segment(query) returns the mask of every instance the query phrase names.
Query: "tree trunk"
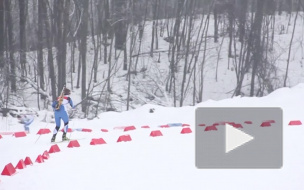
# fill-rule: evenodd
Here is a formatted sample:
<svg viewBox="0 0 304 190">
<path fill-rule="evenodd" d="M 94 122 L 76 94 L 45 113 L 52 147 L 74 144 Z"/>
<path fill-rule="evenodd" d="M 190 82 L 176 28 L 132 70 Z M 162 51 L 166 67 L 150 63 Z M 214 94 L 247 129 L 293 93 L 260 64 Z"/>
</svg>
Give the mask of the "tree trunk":
<svg viewBox="0 0 304 190">
<path fill-rule="evenodd" d="M 214 19 L 214 42 L 217 43 L 218 41 L 218 4 L 215 4 L 214 7 L 213 11 Z"/>
<path fill-rule="evenodd" d="M 79 50 L 78 58 L 78 62 L 77 77 L 77 81 L 76 88 L 80 88 L 81 71 L 81 66 L 82 60 L 81 55 L 81 51 Z M 81 44 L 81 40 L 78 40 L 78 45 L 80 48 Z"/>
<path fill-rule="evenodd" d="M 56 81 L 54 64 L 52 46 L 53 48 L 53 33 L 51 32 L 52 28 L 50 16 L 48 16 L 48 11 L 47 6 L 49 2 L 47 1 L 49 0 L 41 0 L 41 4 L 43 11 L 46 14 L 42 14 L 44 22 L 45 22 L 45 32 L 47 37 L 46 40 L 48 52 L 48 57 L 47 59 L 49 71 L 49 77 L 51 81 L 51 85 L 52 99 L 55 100 L 57 96 L 56 89 Z"/>
<path fill-rule="evenodd" d="M 88 17 L 89 17 L 88 13 L 88 9 L 89 1 L 83 1 L 83 17 L 81 23 L 81 52 L 80 50 L 81 58 L 82 73 L 81 92 L 81 96 L 82 100 L 85 100 L 82 103 L 82 112 L 86 113 L 87 111 L 87 102 L 85 99 L 86 95 L 87 97 L 86 90 L 86 60 L 87 46 L 87 42 L 88 24 Z"/>
<path fill-rule="evenodd" d="M 4 23 L 5 15 L 4 5 L 5 1 L 4 0 L 0 0 L 0 69 L 3 68 L 4 68 L 5 62 L 4 58 L 5 42 L 5 38 L 4 34 L 5 28 L 3 27 L 5 27 Z"/>
<path fill-rule="evenodd" d="M 38 71 L 39 80 L 40 84 L 40 88 L 43 90 L 45 90 L 44 72 L 43 55 L 43 41 L 44 43 L 43 36 L 43 22 L 42 18 L 46 18 L 42 15 L 44 14 L 42 5 L 42 1 L 38 1 L 38 29 L 37 33 L 38 41 L 37 57 Z M 44 98 L 46 97 L 41 97 Z"/>
<path fill-rule="evenodd" d="M 228 11 L 229 27 L 229 42 L 228 57 L 231 58 L 232 56 L 232 44 L 233 38 L 234 22 L 234 8 L 235 4 L 234 0 L 230 0 L 228 4 Z"/>
<path fill-rule="evenodd" d="M 257 0 L 257 8 L 255 16 L 253 34 L 254 44 L 253 63 L 252 70 L 251 83 L 250 96 L 254 96 L 255 82 L 255 78 L 258 66 L 261 64 L 262 60 L 263 53 L 261 47 L 261 31 L 263 18 L 264 0 Z"/>
<path fill-rule="evenodd" d="M 21 72 L 21 76 L 23 77 L 27 76 L 26 67 L 26 30 L 26 24 L 27 18 L 26 20 L 27 13 L 27 9 L 26 11 L 27 5 L 27 0 L 19 0 L 19 10 L 20 10 L 19 14 L 20 18 L 19 22 L 20 26 L 20 60 Z"/>
<path fill-rule="evenodd" d="M 279 0 L 278 11 L 278 15 L 282 15 L 283 4 L 283 0 Z"/>
<path fill-rule="evenodd" d="M 295 31 L 296 27 L 296 23 L 298 15 L 300 8 L 300 4 L 301 4 L 300 0 L 298 0 L 298 4 L 297 8 L 298 7 L 295 18 L 294 23 L 292 35 L 290 42 L 288 55 L 287 62 L 287 66 L 285 75 L 284 80 L 284 87 L 286 87 L 287 80 L 288 76 L 289 66 L 291 53 L 291 49 L 293 41 Z"/>
<path fill-rule="evenodd" d="M 191 13 L 187 16 L 190 17 L 188 29 L 187 42 L 186 50 L 185 61 L 183 75 L 181 87 L 181 91 L 180 106 L 181 107 L 183 106 L 185 91 L 184 89 L 185 87 L 186 78 L 187 74 L 188 60 L 190 49 L 191 36 L 192 32 L 193 22 L 193 18 L 194 14 L 193 13 L 195 8 L 194 7 L 195 3 L 193 2 L 196 0 L 190 0 L 189 10 L 188 8 L 187 10 Z"/>
<path fill-rule="evenodd" d="M 151 37 L 152 35 L 151 44 L 150 53 L 150 57 L 153 57 L 154 46 L 155 42 L 155 36 L 157 28 L 156 29 L 156 25 L 157 19 L 156 21 L 157 15 L 157 10 L 158 4 L 158 0 L 154 0 L 153 3 L 153 14 L 152 29 L 152 33 Z"/>
<path fill-rule="evenodd" d="M 175 73 L 177 72 L 176 59 L 176 53 L 177 55 L 176 49 L 178 49 L 179 35 L 179 29 L 180 29 L 182 6 L 184 1 L 182 0 L 178 0 L 177 5 L 177 9 L 175 21 L 174 28 L 174 38 L 172 46 L 172 52 L 170 64 L 170 91 L 172 86 L 173 86 L 173 99 L 174 107 L 176 107 L 176 98 L 177 100 L 176 93 L 176 85 L 175 87 L 176 78 Z"/>
<path fill-rule="evenodd" d="M 69 16 L 69 6 L 70 0 L 63 1 L 59 0 L 55 0 L 55 7 L 57 10 L 56 21 L 55 19 L 57 30 L 57 37 L 56 35 L 57 41 L 56 45 L 57 49 L 57 55 L 58 75 L 58 89 L 62 89 L 66 82 L 66 55 L 67 45 L 66 47 L 67 24 Z"/>
<path fill-rule="evenodd" d="M 208 33 L 210 18 L 210 14 L 209 14 L 206 19 L 205 25 L 204 28 L 202 35 L 202 40 L 204 39 L 204 44 L 203 58 L 201 64 L 200 72 L 200 76 L 199 95 L 199 102 L 202 102 L 203 100 L 203 96 L 204 82 L 203 84 L 204 78 L 204 69 L 206 57 L 207 49 L 206 51 L 207 45 L 207 41 Z"/>
<path fill-rule="evenodd" d="M 6 16 L 7 29 L 8 43 L 8 49 L 10 70 L 9 74 L 10 72 L 9 80 L 11 84 L 11 90 L 12 92 L 16 92 L 16 67 L 14 57 L 14 51 L 13 30 L 13 26 L 11 10 L 11 1 L 9 0 L 5 0 L 5 4 L 6 12 L 5 10 Z"/>
<path fill-rule="evenodd" d="M 98 68 L 98 62 L 99 50 L 101 45 L 99 40 L 95 40 L 95 28 L 94 19 L 92 18 L 90 18 L 91 22 L 91 32 L 92 40 L 94 51 L 93 66 L 94 82 L 95 83 L 97 82 Z M 91 1 L 91 6 L 90 10 L 92 15 L 94 15 L 94 11 L 93 6 L 94 8 L 93 1 Z M 99 34 L 97 32 L 97 39 Z"/>
<path fill-rule="evenodd" d="M 240 3 L 241 5 L 240 6 L 239 21 L 240 19 L 239 28 L 239 41 L 242 42 L 243 42 L 245 34 L 246 29 L 245 31 L 246 19 L 247 21 L 246 17 L 248 4 L 248 0 L 241 0 Z"/>
<path fill-rule="evenodd" d="M 102 31 L 104 47 L 104 64 L 107 64 L 108 62 L 108 40 L 107 42 L 108 38 L 108 34 L 110 26 L 108 20 L 110 17 L 110 11 L 109 0 L 104 0 L 104 7 L 103 5 L 104 11 L 103 9 L 104 13 L 104 17 L 102 21 Z"/>
<path fill-rule="evenodd" d="M 127 1 L 123 0 L 115 0 L 114 3 L 116 16 L 116 20 L 113 25 L 115 25 L 115 48 L 121 50 L 125 47 L 127 34 L 128 29 L 126 17 L 126 5 Z M 124 70 L 126 69 L 124 66 Z"/>
</svg>

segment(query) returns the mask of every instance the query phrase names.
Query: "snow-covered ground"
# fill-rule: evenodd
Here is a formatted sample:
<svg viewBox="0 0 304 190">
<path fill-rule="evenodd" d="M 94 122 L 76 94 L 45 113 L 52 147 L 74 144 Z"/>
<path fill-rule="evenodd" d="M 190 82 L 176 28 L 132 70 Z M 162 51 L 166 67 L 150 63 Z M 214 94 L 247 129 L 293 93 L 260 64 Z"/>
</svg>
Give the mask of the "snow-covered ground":
<svg viewBox="0 0 304 190">
<path fill-rule="evenodd" d="M 2 135 L 0 142 L 0 167 L 1 173 L 7 164 L 11 163 L 15 167 L 20 159 L 31 158 L 34 165 L 30 165 L 11 176 L 0 175 L 0 190 L 25 189 L 29 190 L 46 189 L 96 189 L 119 190 L 123 189 L 134 190 L 151 189 L 159 190 L 178 189 L 182 190 L 187 189 L 195 190 L 208 189 L 283 189 L 301 190 L 304 186 L 304 126 L 288 126 L 289 120 L 304 120 L 304 84 L 300 84 L 292 88 L 282 88 L 263 98 L 244 98 L 238 97 L 217 101 L 208 101 L 201 103 L 194 107 L 189 106 L 180 108 L 164 107 L 148 104 L 134 110 L 119 113 L 113 112 L 101 113 L 99 117 L 92 120 L 80 119 L 73 119 L 70 123 L 70 127 L 75 131 L 68 134 L 69 138 L 78 140 L 80 147 L 68 148 L 68 142 L 58 143 L 60 152 L 50 154 L 50 158 L 41 163 L 35 162 L 36 158 L 45 151 L 49 151 L 52 144 L 50 143 L 51 133 L 38 136 L 37 132 L 42 128 L 48 128 L 52 131 L 55 124 L 42 122 L 44 112 L 40 113 L 31 126 L 31 133 L 24 137 L 17 138 L 11 135 Z M 195 165 L 195 111 L 196 107 L 281 107 L 283 111 L 283 131 L 284 135 L 283 144 L 283 167 L 279 169 L 197 169 Z M 23 131 L 23 126 L 14 118 L 0 118 L 0 123 L 2 131 L 6 127 L 8 131 Z M 159 126 L 170 123 L 178 123 L 189 124 L 193 133 L 181 134 L 182 127 L 159 128 Z M 103 138 L 107 144 L 100 145 L 90 145 L 92 138 Z M 117 142 L 119 136 L 129 134 L 133 141 L 125 142 Z M 151 130 L 160 130 L 164 136 L 156 137 L 150 137 Z M 120 127 L 134 125 L 137 129 L 124 132 Z M 83 132 L 75 130 L 84 128 L 93 130 L 91 132 Z M 56 140 L 59 141 L 62 133 L 60 132 Z M 151 108 L 155 108 L 154 113 L 150 113 Z M 101 129 L 108 129 L 108 132 L 102 132 Z M 145 125 L 151 128 L 140 128 Z"/>
</svg>

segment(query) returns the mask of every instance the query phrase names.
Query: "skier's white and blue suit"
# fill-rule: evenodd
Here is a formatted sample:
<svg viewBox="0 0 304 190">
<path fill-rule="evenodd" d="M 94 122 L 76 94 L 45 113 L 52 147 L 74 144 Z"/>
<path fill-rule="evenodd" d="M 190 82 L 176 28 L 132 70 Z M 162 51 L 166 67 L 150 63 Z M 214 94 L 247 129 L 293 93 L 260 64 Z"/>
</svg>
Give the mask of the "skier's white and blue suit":
<svg viewBox="0 0 304 190">
<path fill-rule="evenodd" d="M 68 103 L 73 109 L 74 107 L 73 102 L 71 98 L 68 96 L 64 96 L 62 103 L 59 109 L 55 110 L 57 103 L 58 105 L 58 100 L 54 101 L 52 104 L 53 110 L 54 108 L 54 112 L 56 127 L 53 133 L 55 135 L 56 135 L 60 127 L 61 123 L 61 119 L 63 120 L 64 124 L 64 133 L 67 133 L 68 129 L 69 118 L 66 107 L 67 107 Z"/>
</svg>

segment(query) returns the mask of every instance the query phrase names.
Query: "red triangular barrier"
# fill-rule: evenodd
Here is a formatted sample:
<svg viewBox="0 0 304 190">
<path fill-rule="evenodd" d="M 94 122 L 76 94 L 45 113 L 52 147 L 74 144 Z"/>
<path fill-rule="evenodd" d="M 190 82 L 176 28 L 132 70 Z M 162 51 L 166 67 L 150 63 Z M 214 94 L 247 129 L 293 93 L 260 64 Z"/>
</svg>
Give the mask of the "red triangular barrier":
<svg viewBox="0 0 304 190">
<path fill-rule="evenodd" d="M 60 151 L 60 150 L 57 144 L 53 145 L 52 145 L 49 151 L 49 153 L 61 152 Z"/>
<path fill-rule="evenodd" d="M 190 124 L 182 124 L 182 127 L 186 127 L 191 125 Z"/>
<path fill-rule="evenodd" d="M 108 130 L 106 129 L 101 129 L 102 132 L 108 132 Z"/>
<path fill-rule="evenodd" d="M 262 122 L 261 127 L 270 127 L 272 125 L 270 124 L 272 123 L 268 122 L 264 121 L 266 122 Z"/>
<path fill-rule="evenodd" d="M 143 126 L 140 127 L 142 128 L 151 128 L 147 125 Z"/>
<path fill-rule="evenodd" d="M 3 170 L 1 174 L 2 175 L 6 175 L 10 176 L 16 173 L 16 168 L 15 170 L 14 166 L 10 163 L 6 165 Z"/>
<path fill-rule="evenodd" d="M 150 136 L 155 137 L 159 136 L 163 136 L 163 135 L 160 130 L 154 130 L 156 131 L 151 131 Z"/>
<path fill-rule="evenodd" d="M 21 132 L 15 132 L 14 135 L 16 138 L 21 137 L 27 136 L 25 135 L 27 134 L 23 131 Z"/>
<path fill-rule="evenodd" d="M 233 127 L 238 128 L 243 128 L 243 126 L 241 125 L 242 124 L 236 123 L 232 125 Z"/>
<path fill-rule="evenodd" d="M 246 121 L 243 123 L 248 124 L 252 124 L 252 121 Z"/>
<path fill-rule="evenodd" d="M 71 140 L 68 145 L 67 147 L 71 148 L 76 147 L 80 147 L 80 145 L 77 140 Z"/>
<path fill-rule="evenodd" d="M 35 161 L 35 162 L 39 163 L 43 163 L 44 161 L 43 157 L 40 155 L 38 155 L 38 156 Z"/>
<path fill-rule="evenodd" d="M 50 129 L 46 128 L 42 128 L 44 129 L 41 129 L 36 133 L 42 135 L 43 134 L 47 134 L 51 133 Z"/>
<path fill-rule="evenodd" d="M 33 165 L 32 160 L 31 161 L 30 157 L 26 157 L 24 161 L 25 165 Z"/>
<path fill-rule="evenodd" d="M 128 126 L 124 128 L 124 132 L 125 131 L 135 130 L 136 129 L 135 126 Z"/>
<path fill-rule="evenodd" d="M 90 145 L 104 144 L 106 144 L 106 143 L 103 138 L 95 139 L 93 138 L 90 143 Z"/>
<path fill-rule="evenodd" d="M 21 159 L 16 166 L 15 169 L 24 169 L 26 167 L 25 162 Z"/>
<path fill-rule="evenodd" d="M 181 130 L 181 134 L 193 133 L 191 132 L 193 131 L 189 128 L 184 128 Z"/>
<path fill-rule="evenodd" d="M 49 159 L 49 157 L 50 157 L 48 152 L 46 151 L 44 151 L 43 155 L 42 153 L 42 158 L 45 159 Z"/>
<path fill-rule="evenodd" d="M 299 120 L 292 120 L 294 121 L 290 121 L 289 124 L 290 125 L 302 125 L 302 122 Z"/>
<path fill-rule="evenodd" d="M 84 128 L 83 127 L 82 132 L 92 132 L 92 129 L 88 129 Z"/>
<path fill-rule="evenodd" d="M 217 131 L 217 130 L 216 126 L 212 125 L 213 126 L 207 126 L 204 131 Z"/>
<path fill-rule="evenodd" d="M 117 142 L 120 142 L 125 141 L 123 142 L 131 141 L 132 140 L 130 136 L 131 135 L 122 135 L 118 138 Z"/>
</svg>

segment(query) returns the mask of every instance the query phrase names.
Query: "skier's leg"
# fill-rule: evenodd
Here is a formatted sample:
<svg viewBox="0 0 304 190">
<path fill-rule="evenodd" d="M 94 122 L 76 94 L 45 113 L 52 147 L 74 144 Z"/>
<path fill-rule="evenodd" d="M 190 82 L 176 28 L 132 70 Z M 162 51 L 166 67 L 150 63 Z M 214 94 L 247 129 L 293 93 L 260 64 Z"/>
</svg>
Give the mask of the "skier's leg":
<svg viewBox="0 0 304 190">
<path fill-rule="evenodd" d="M 29 129 L 29 125 L 27 124 L 28 125 L 24 125 L 25 131 L 27 131 L 29 133 L 30 132 Z"/>
<path fill-rule="evenodd" d="M 68 140 L 67 136 L 66 138 L 66 133 L 68 132 L 68 128 L 69 118 L 67 113 L 65 112 L 66 113 L 62 115 L 62 119 L 64 122 L 64 130 L 62 138 L 62 140 Z"/>
<path fill-rule="evenodd" d="M 68 122 L 63 124 L 66 125 L 64 127 L 64 131 L 62 137 L 63 142 L 65 140 L 69 140 L 66 136 L 66 134 L 68 130 Z"/>
<path fill-rule="evenodd" d="M 52 137 L 51 142 L 55 142 L 56 136 L 60 128 L 60 118 L 56 113 L 55 115 L 55 120 L 56 126 L 53 132 L 53 136 Z"/>
</svg>

